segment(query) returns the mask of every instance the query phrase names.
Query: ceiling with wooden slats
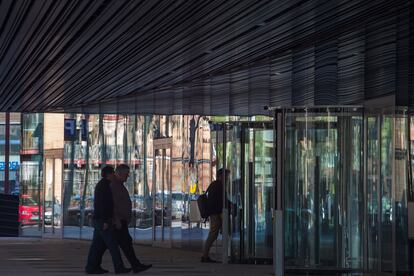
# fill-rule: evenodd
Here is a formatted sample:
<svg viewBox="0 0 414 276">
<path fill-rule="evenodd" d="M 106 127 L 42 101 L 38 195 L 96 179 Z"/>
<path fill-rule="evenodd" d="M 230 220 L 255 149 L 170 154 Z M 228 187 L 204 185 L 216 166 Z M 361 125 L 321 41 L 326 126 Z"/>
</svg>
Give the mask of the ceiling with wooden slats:
<svg viewBox="0 0 414 276">
<path fill-rule="evenodd" d="M 343 1 L 317 0 L 236 0 L 220 1 L 198 0 L 89 0 L 0 0 L 0 111 L 43 112 L 174 114 L 216 114 L 243 115 L 264 114 L 263 106 L 324 105 L 360 104 L 365 100 L 394 94 L 398 104 L 414 103 L 413 47 L 414 13 L 412 0 Z"/>
</svg>

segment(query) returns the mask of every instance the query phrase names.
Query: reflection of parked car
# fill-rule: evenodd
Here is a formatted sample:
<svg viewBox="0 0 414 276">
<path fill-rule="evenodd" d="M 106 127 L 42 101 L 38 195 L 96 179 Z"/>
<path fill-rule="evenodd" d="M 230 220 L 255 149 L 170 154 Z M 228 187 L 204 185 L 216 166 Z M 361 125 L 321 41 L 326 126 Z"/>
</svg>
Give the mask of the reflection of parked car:
<svg viewBox="0 0 414 276">
<path fill-rule="evenodd" d="M 152 210 L 153 202 L 153 198 L 149 195 L 145 197 L 142 195 L 134 195 L 131 199 L 133 206 L 132 214 L 133 218 L 132 221 L 132 225 L 135 221 L 135 226 L 138 228 L 148 228 L 153 226 L 153 214 Z M 161 225 L 162 219 L 162 215 L 164 215 L 164 219 L 167 215 L 166 210 L 162 211 L 161 196 L 157 195 L 156 199 L 155 216 L 155 225 Z M 167 226 L 171 225 L 171 222 L 164 220 L 165 225 Z"/>
<path fill-rule="evenodd" d="M 172 220 L 181 219 L 183 219 L 182 218 L 184 214 L 185 196 L 183 193 L 179 192 L 173 192 L 172 195 Z"/>
<path fill-rule="evenodd" d="M 79 195 L 74 195 L 76 196 L 72 196 L 69 207 L 68 206 L 68 211 L 66 223 L 68 225 L 76 226 L 80 226 L 81 224 L 81 199 Z M 88 226 L 92 226 L 93 224 L 93 197 L 88 197 L 85 199 L 84 208 L 84 216 L 83 225 Z"/>
<path fill-rule="evenodd" d="M 135 226 L 139 228 L 148 228 L 152 226 L 152 219 L 151 214 L 148 208 L 144 207 L 147 205 L 153 203 L 148 198 L 146 203 L 143 195 L 134 195 L 131 197 L 132 205 L 132 214 L 133 218 L 132 219 L 131 226 Z"/>
<path fill-rule="evenodd" d="M 37 224 L 41 219 L 42 207 L 31 197 L 27 195 L 21 195 L 20 197 L 19 214 L 19 221 L 22 225 L 26 225 Z"/>
<path fill-rule="evenodd" d="M 52 215 L 53 217 L 53 221 L 55 226 L 59 226 L 60 225 L 61 211 L 60 206 L 59 204 L 55 202 L 53 205 L 53 211 L 52 208 L 52 201 L 45 201 L 45 208 L 44 221 L 45 225 L 51 225 L 52 223 Z"/>
<path fill-rule="evenodd" d="M 183 194 L 184 199 L 183 202 L 183 212 L 182 219 L 180 220 L 184 221 L 182 222 L 189 221 L 189 211 L 188 209 L 190 205 L 190 201 L 195 201 L 198 199 L 199 195 L 197 194 Z"/>
<path fill-rule="evenodd" d="M 84 225 L 87 226 L 92 227 L 93 225 L 93 221 L 94 203 L 94 199 L 93 197 L 89 197 L 85 199 L 84 218 Z"/>
</svg>

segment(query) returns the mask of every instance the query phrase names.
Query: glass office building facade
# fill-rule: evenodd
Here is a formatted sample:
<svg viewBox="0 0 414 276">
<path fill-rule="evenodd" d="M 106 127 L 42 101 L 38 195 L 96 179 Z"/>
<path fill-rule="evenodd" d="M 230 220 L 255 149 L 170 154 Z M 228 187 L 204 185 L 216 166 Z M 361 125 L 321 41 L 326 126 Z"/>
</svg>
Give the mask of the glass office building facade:
<svg viewBox="0 0 414 276">
<path fill-rule="evenodd" d="M 209 117 L 186 115 L 161 116 L 153 115 L 73 114 L 62 115 L 59 120 L 64 120 L 64 129 L 43 130 L 44 114 L 21 114 L 19 183 L 22 211 L 31 214 L 29 219 L 21 223 L 22 235 L 82 239 L 90 239 L 92 234 L 93 195 L 95 184 L 100 180 L 100 169 L 106 165 L 116 166 L 123 163 L 131 167 L 131 173 L 126 185 L 133 203 L 130 231 L 136 243 L 196 250 L 201 250 L 210 225 L 199 220 L 193 213 L 197 196 L 204 191 L 215 177 L 217 169 L 224 166 L 230 170 L 230 177 L 225 189 L 225 235 L 219 239 L 216 258 L 226 254 L 231 263 L 272 263 L 275 250 L 275 222 L 273 211 L 276 205 L 276 188 L 282 178 L 285 269 L 290 270 L 305 269 L 309 270 L 328 269 L 339 271 L 407 272 L 409 267 L 408 213 L 407 204 L 413 199 L 414 131 L 414 117 L 407 108 L 377 109 L 339 106 L 335 107 L 289 108 L 276 110 L 284 116 L 225 117 Z M 48 151 L 43 149 L 43 137 L 49 133 L 66 133 L 61 155 L 48 157 Z M 283 162 L 283 172 L 278 177 L 275 162 Z M 61 171 L 61 175 L 47 173 L 50 169 Z M 281 149 L 283 153 L 282 161 L 275 159 Z M 67 133 L 68 126 L 72 126 L 72 131 Z"/>
<path fill-rule="evenodd" d="M 131 234 L 137 243 L 150 244 L 164 243 L 171 246 L 201 248 L 203 239 L 208 230 L 208 224 L 189 221 L 190 201 L 195 199 L 197 194 L 206 190 L 215 172 L 213 146 L 210 142 L 210 135 L 208 119 L 198 116 L 151 116 L 102 114 L 98 115 L 85 115 L 78 114 L 65 116 L 66 121 L 72 120 L 76 126 L 76 136 L 64 142 L 64 154 L 63 233 L 64 238 L 73 238 L 90 239 L 92 234 L 93 195 L 95 184 L 99 181 L 101 168 L 106 165 L 116 166 L 120 164 L 126 164 L 132 169 L 126 185 L 133 203 L 133 211 L 130 227 Z"/>
</svg>

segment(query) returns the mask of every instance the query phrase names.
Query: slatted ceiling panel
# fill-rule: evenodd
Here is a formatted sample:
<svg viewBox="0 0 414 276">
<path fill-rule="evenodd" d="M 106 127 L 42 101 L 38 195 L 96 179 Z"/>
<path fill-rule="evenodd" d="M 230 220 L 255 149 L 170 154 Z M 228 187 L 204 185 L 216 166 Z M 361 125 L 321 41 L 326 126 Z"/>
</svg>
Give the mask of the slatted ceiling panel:
<svg viewBox="0 0 414 276">
<path fill-rule="evenodd" d="M 60 66 L 61 70 L 59 72 L 62 78 L 66 79 L 65 86 L 60 87 L 54 94 L 61 93 L 66 90 L 72 90 L 75 82 L 76 85 L 83 83 L 82 88 L 78 91 L 86 91 L 96 82 L 105 85 L 102 80 L 105 75 L 103 74 L 98 75 L 91 78 L 84 78 L 89 74 L 98 70 L 102 69 L 100 64 L 104 55 L 101 55 L 98 59 L 94 52 L 99 52 L 100 49 L 105 50 L 107 54 L 115 50 L 114 46 L 110 44 L 114 41 L 110 38 L 112 33 L 119 29 L 116 27 L 124 26 L 119 21 L 117 16 L 118 12 L 122 14 L 127 10 L 131 9 L 131 5 L 127 5 L 119 0 L 118 5 L 108 5 L 108 9 L 104 10 L 108 13 L 111 12 L 110 14 L 106 14 L 104 18 L 111 18 L 101 24 L 98 22 L 91 27 L 90 31 L 96 34 L 92 37 L 82 36 L 73 48 L 67 50 L 62 60 L 55 66 Z M 87 98 L 87 96 L 82 93 L 75 94 L 73 92 L 70 96 L 71 101 L 75 101 L 80 98 Z M 49 104 L 54 104 L 60 100 L 66 101 L 68 98 L 56 96 Z M 70 69 L 77 65 L 80 66 L 81 70 L 73 72 Z M 93 95 L 88 95 L 92 98 L 96 97 Z M 86 45 L 90 45 L 90 47 L 86 47 Z"/>
<path fill-rule="evenodd" d="M 315 47 L 315 102 L 321 105 L 334 105 L 338 103 L 337 90 L 337 81 L 338 61 L 337 44 L 336 40 L 331 42 L 325 43 L 319 45 Z"/>
<path fill-rule="evenodd" d="M 197 82 L 193 82 L 189 88 L 189 93 L 185 96 L 189 97 L 189 105 L 191 109 L 189 113 L 190 114 L 206 114 L 204 113 L 205 93 L 205 85 L 204 81 L 199 81 Z"/>
<path fill-rule="evenodd" d="M 99 106 L 101 113 L 109 114 L 113 113 L 117 113 L 119 110 L 118 111 L 118 106 L 117 101 L 112 101 L 114 102 L 101 102 L 99 105 Z"/>
<path fill-rule="evenodd" d="M 396 76 L 397 80 L 396 87 L 396 105 L 408 105 L 410 102 L 409 78 L 410 66 L 410 58 L 406 58 L 410 56 L 409 49 L 410 51 L 410 42 L 409 31 L 410 33 L 409 22 L 410 8 L 408 3 L 405 8 L 398 17 L 397 28 L 397 59 L 397 71 Z"/>
<path fill-rule="evenodd" d="M 117 65 L 116 70 L 110 70 L 112 74 L 117 75 L 117 72 L 124 72 L 119 77 L 118 81 L 122 84 L 120 85 L 113 85 L 108 81 L 108 85 L 104 86 L 96 82 L 92 90 L 100 90 L 93 94 L 100 96 L 106 97 L 114 94 L 110 91 L 117 90 L 121 90 L 122 92 L 117 91 L 117 96 L 121 96 L 130 92 L 131 90 L 128 85 L 135 81 L 139 71 L 148 71 L 149 69 L 148 65 L 146 65 L 146 61 L 151 60 L 155 64 L 159 64 L 161 62 L 162 56 L 156 55 L 163 48 L 165 54 L 165 48 L 157 47 L 157 51 L 153 51 L 154 49 L 146 49 L 142 46 L 151 46 L 151 41 L 156 42 L 157 37 L 159 36 L 163 37 L 162 33 L 158 33 L 158 31 L 161 27 L 156 24 L 163 26 L 174 25 L 173 20 L 177 20 L 177 18 L 173 18 L 170 12 L 175 9 L 175 5 L 171 5 L 162 13 L 152 15 L 156 19 L 151 23 L 156 30 L 150 30 L 144 27 L 142 32 L 145 37 L 141 38 L 146 43 L 139 43 L 139 41 L 134 41 L 134 43 L 130 43 L 129 47 L 125 49 L 121 49 L 121 55 L 116 57 L 120 60 Z M 157 72 L 157 75 L 165 76 L 168 72 L 162 70 Z M 153 74 L 153 80 L 155 84 L 160 77 L 154 78 Z M 146 19 L 151 21 L 151 15 L 150 15 Z M 111 75 L 107 78 L 110 80 L 112 77 Z M 140 82 L 145 83 L 145 79 Z M 110 63 L 113 60 L 108 59 Z M 137 47 L 136 43 L 140 45 Z"/>
<path fill-rule="evenodd" d="M 170 104 L 173 100 L 173 93 L 170 92 L 172 91 L 167 90 L 163 90 L 161 91 L 157 91 L 153 93 L 153 98 L 154 96 L 153 103 L 153 108 L 156 110 L 165 111 L 165 114 L 173 114 L 173 110 L 174 106 Z"/>
<path fill-rule="evenodd" d="M 240 48 L 244 45 L 246 45 L 246 41 L 248 42 L 254 40 L 254 39 L 255 38 L 251 37 L 247 39 L 239 43 L 239 44 L 243 45 L 237 48 L 237 51 L 233 51 L 234 47 L 231 43 L 231 45 L 226 45 L 227 49 L 221 50 L 222 52 L 219 56 L 220 57 L 226 54 L 224 61 L 221 57 L 221 60 L 216 58 L 211 61 L 205 62 L 201 59 L 198 61 L 202 62 L 207 65 L 215 65 L 217 64 L 212 62 L 216 62 L 221 65 L 225 61 L 228 65 L 234 63 L 234 60 L 227 56 L 228 53 L 232 54 L 238 52 L 242 54 L 242 58 L 238 57 L 236 58 L 242 62 L 246 63 L 252 55 L 252 53 L 261 53 L 257 51 L 258 47 L 262 47 L 261 46 L 260 42 L 259 44 L 255 43 L 256 49 L 251 49 L 251 51 L 241 51 Z M 257 25 L 253 28 L 249 28 L 248 33 L 252 33 L 257 29 Z M 267 30 L 262 34 L 264 35 L 268 35 L 270 34 Z M 216 55 L 210 55 L 216 57 L 217 57 L 217 53 L 215 50 L 214 52 L 212 52 Z M 238 31 L 237 34 L 241 34 Z M 227 52 L 223 52 L 224 51 L 228 51 Z M 228 49 L 230 50 L 225 50 Z"/>
<path fill-rule="evenodd" d="M 184 86 L 182 90 L 182 113 L 180 114 L 195 114 L 192 111 L 191 100 L 194 92 L 194 97 L 196 97 L 196 91 L 192 90 L 192 86 Z"/>
<path fill-rule="evenodd" d="M 293 38 L 288 39 L 285 37 L 290 35 L 285 33 L 286 27 L 277 28 L 272 24 L 274 19 L 267 24 L 261 24 L 267 20 L 264 16 L 259 19 L 255 19 L 255 25 L 248 25 L 246 29 L 238 28 L 237 32 L 228 32 L 220 34 L 219 41 L 223 40 L 223 36 L 227 39 L 227 44 L 221 41 L 218 46 L 214 47 L 212 54 L 207 56 L 208 60 L 202 59 L 197 60 L 196 62 L 204 64 L 204 69 L 209 72 L 223 72 L 227 73 L 232 67 L 238 64 L 250 64 L 248 63 L 271 49 L 264 44 L 273 40 L 272 34 L 277 33 L 281 43 L 284 44 L 293 41 Z M 272 12 L 273 15 L 280 14 L 282 23 L 279 22 L 278 25 L 289 23 L 290 18 L 281 11 L 289 8 L 282 5 L 278 6 L 273 3 L 268 6 L 263 7 L 263 12 Z M 304 2 L 296 1 L 290 1 L 291 5 Z M 245 18 L 242 18 L 242 22 L 249 21 Z M 232 38 L 235 33 L 238 39 Z M 202 73 L 203 72 L 190 72 L 194 74 Z M 255 12 L 252 16 L 257 16 L 257 12 Z M 283 31 L 283 37 L 280 35 Z M 194 76 L 188 77 L 193 78 Z"/>
<path fill-rule="evenodd" d="M 314 83 L 315 73 L 314 75 L 315 67 L 314 48 L 312 47 L 308 49 L 295 52 L 292 53 L 293 57 L 292 66 L 293 75 L 292 82 L 293 80 L 292 91 L 292 105 L 314 105 L 314 87 L 315 89 Z"/>
<path fill-rule="evenodd" d="M 269 64 L 251 67 L 249 71 L 249 104 L 248 102 L 249 109 L 249 113 L 255 112 L 258 114 L 263 114 L 268 112 L 264 110 L 264 106 L 268 106 L 270 103 L 270 94 L 269 96 L 270 88 L 270 82 L 269 84 L 270 73 Z"/>
<path fill-rule="evenodd" d="M 88 23 L 87 19 L 98 11 L 90 2 L 82 1 L 77 1 L 82 3 L 76 7 L 82 11 L 77 10 L 68 17 L 67 18 L 59 16 L 58 18 L 62 19 L 67 25 L 59 29 L 54 34 L 53 29 L 56 29 L 60 25 L 55 22 L 49 24 L 54 27 L 45 34 L 52 37 L 51 41 L 44 40 L 47 42 L 47 47 L 51 48 L 50 51 L 54 52 L 61 56 L 54 64 L 53 68 L 54 74 L 47 80 L 44 81 L 49 85 L 59 83 L 62 78 L 58 77 L 67 72 L 64 69 L 70 68 L 67 62 L 73 59 L 64 54 L 70 50 L 70 45 L 72 45 L 74 40 L 78 39 L 84 39 L 84 37 L 80 36 L 81 32 L 81 27 Z M 54 100 L 55 98 L 51 95 L 49 102 Z M 44 49 L 42 53 L 48 53 L 48 50 Z M 69 74 L 63 80 L 69 80 Z M 39 89 L 45 89 L 44 85 L 41 85 Z M 53 59 L 48 58 L 48 61 L 53 61 Z M 83 3 L 89 3 L 89 5 L 83 5 Z M 37 57 L 39 61 L 44 59 Z M 63 62 L 65 68 L 61 67 Z M 72 1 L 73 4 L 78 2 Z M 57 2 L 65 2 L 61 1 L 54 1 Z M 89 32 L 89 29 L 84 30 Z"/>
<path fill-rule="evenodd" d="M 135 102 L 135 112 L 131 113 L 134 114 L 134 113 L 139 114 L 153 114 L 150 111 L 154 109 L 153 102 L 153 95 L 139 95 L 141 96 L 134 97 L 130 98 L 132 97 L 126 98 L 129 99 Z M 130 113 L 125 110 L 121 113 Z"/>
<path fill-rule="evenodd" d="M 230 111 L 229 115 L 242 114 L 248 114 L 249 102 L 249 68 L 242 70 L 230 73 L 231 82 L 230 93 Z"/>
<path fill-rule="evenodd" d="M 263 83 L 268 83 L 268 99 L 254 97 L 255 102 L 248 103 L 247 112 L 252 113 L 262 112 L 262 106 L 270 103 L 336 103 L 353 103 L 361 99 L 361 82 L 371 90 L 362 98 L 369 98 L 373 90 L 402 91 L 407 85 L 407 78 L 395 78 L 398 73 L 409 75 L 413 69 L 403 62 L 412 48 L 412 44 L 403 41 L 412 9 L 412 1 L 405 0 L 387 1 L 308 1 L 304 0 L 266 1 L 131 1 L 119 0 L 83 1 L 27 1 L 0 1 L 0 110 L 39 111 L 68 110 L 82 106 L 84 110 L 96 110 L 97 102 L 101 101 L 110 106 L 109 101 L 136 96 L 142 100 L 136 102 L 150 113 L 156 113 L 153 92 L 170 90 L 176 102 L 172 111 L 176 113 L 203 109 L 208 114 L 227 112 L 242 112 L 247 108 L 239 103 L 233 104 L 232 95 L 243 100 L 243 93 L 254 93 L 238 84 L 232 85 L 233 75 L 249 66 L 254 70 L 262 65 L 272 71 L 275 63 L 268 60 L 290 60 L 290 69 L 282 74 L 268 74 L 266 81 L 260 75 L 249 81 L 265 91 Z M 340 38 L 358 30 L 367 33 L 364 37 L 373 47 L 368 60 L 346 55 L 346 41 Z M 337 43 L 337 89 L 335 97 L 327 91 L 334 77 L 332 49 L 323 45 Z M 394 42 L 381 47 L 375 44 L 376 31 L 387 41 L 387 34 L 394 31 Z M 227 104 L 214 102 L 218 93 L 227 98 Z M 221 85 L 220 77 L 230 79 L 226 86 Z M 312 59 L 313 72 L 305 66 Z M 313 48 L 313 57 L 304 53 Z M 373 72 L 381 68 L 387 68 L 383 73 Z M 191 87 L 190 91 L 183 93 L 186 87 Z M 289 59 L 287 52 L 295 53 Z M 388 78 L 388 74 L 394 74 L 394 79 Z M 125 101 L 125 109 L 131 109 Z M 379 52 L 387 52 L 384 57 Z M 348 87 L 356 87 L 355 92 Z"/>
<path fill-rule="evenodd" d="M 135 97 L 130 97 L 132 98 L 119 98 L 117 102 L 117 105 L 118 113 L 133 114 L 137 108 L 136 99 Z M 167 108 L 167 110 L 169 114 L 171 110 L 168 110 Z M 158 97 L 157 93 L 155 97 Z M 158 103 L 157 100 L 156 103 Z"/>
<path fill-rule="evenodd" d="M 366 32 L 365 55 L 365 98 L 370 99 L 381 96 L 393 94 L 395 92 L 396 74 L 396 20 L 392 18 L 384 22 L 379 22 L 368 26 Z"/>
<path fill-rule="evenodd" d="M 100 108 L 100 104 L 95 104 L 93 105 L 89 105 L 84 107 L 76 108 L 76 110 L 69 112 L 71 113 L 88 114 L 100 114 L 101 110 Z M 65 111 L 60 110 L 56 111 L 59 113 L 63 113 Z M 115 112 L 110 112 L 113 113 Z"/>
<path fill-rule="evenodd" d="M 159 14 L 150 13 L 146 13 L 146 8 L 153 8 L 148 5 L 142 7 L 138 5 L 131 7 L 131 5 L 125 7 L 125 1 L 114 1 L 117 3 L 123 3 L 122 11 L 127 10 L 126 18 L 120 16 L 115 12 L 119 9 L 110 9 L 111 13 L 106 18 L 112 19 L 107 22 L 108 26 L 101 27 L 97 31 L 98 38 L 88 42 L 90 46 L 88 48 L 84 43 L 80 43 L 67 60 L 73 60 L 72 64 L 81 64 L 82 71 L 75 71 L 73 76 L 69 76 L 71 81 L 67 81 L 67 86 L 56 93 L 62 93 L 66 90 L 89 91 L 97 86 L 102 87 L 109 87 L 113 89 L 124 85 L 121 79 L 117 77 L 120 72 L 124 72 L 124 76 L 128 77 L 125 66 L 135 62 L 134 58 L 138 48 L 132 43 L 137 42 L 139 35 L 130 36 L 134 34 L 134 28 L 140 35 L 144 31 L 136 27 L 140 19 L 144 19 L 150 16 L 156 16 Z M 103 97 L 98 93 L 87 93 L 91 98 L 85 100 L 95 100 Z M 85 98 L 82 93 L 77 93 L 74 98 L 75 101 L 84 102 Z M 67 78 L 68 74 L 61 73 Z M 120 58 L 119 53 L 125 55 Z M 82 51 L 77 54 L 77 50 Z M 147 1 L 153 3 L 156 1 Z M 119 20 L 111 20 L 115 18 Z"/>
<path fill-rule="evenodd" d="M 275 58 L 271 60 L 270 91 L 270 106 L 292 106 L 292 56 L 290 52 L 286 52 L 283 56 Z"/>
<path fill-rule="evenodd" d="M 52 22 L 56 19 L 56 10 L 62 11 L 67 7 L 67 3 L 54 4 L 49 1 L 44 1 L 41 6 L 34 5 L 28 16 L 34 19 L 32 23 L 30 20 L 25 20 L 24 24 L 26 27 L 20 31 L 24 35 L 25 39 L 21 41 L 15 40 L 15 44 L 13 47 L 15 50 L 14 62 L 11 67 L 4 70 L 8 73 L 8 78 L 2 80 L 1 87 L 4 87 L 5 91 L 9 91 L 8 100 L 22 103 L 27 101 L 31 101 L 33 97 L 27 94 L 22 97 L 15 91 L 19 91 L 26 83 L 18 80 L 23 78 L 27 81 L 30 74 L 34 68 L 34 62 L 38 65 L 41 61 L 38 57 L 41 53 L 40 51 L 36 53 L 33 45 L 41 43 L 46 32 L 45 28 L 40 27 L 45 23 L 48 24 Z M 45 99 L 44 95 L 38 98 Z M 42 78 L 38 77 L 37 82 Z"/>
<path fill-rule="evenodd" d="M 364 64 L 365 60 L 364 56 L 365 46 L 365 34 L 362 30 L 341 36 L 338 40 L 338 81 L 337 86 L 338 104 L 351 104 L 360 102 L 364 100 Z"/>
<path fill-rule="evenodd" d="M 228 89 L 229 89 L 229 75 L 225 75 L 221 76 L 217 76 L 212 78 L 211 87 L 211 97 L 210 101 L 211 105 L 211 111 L 213 114 L 217 114 L 224 115 L 229 114 L 230 108 Z"/>
<path fill-rule="evenodd" d="M 184 91 L 183 87 L 176 87 L 172 90 L 173 92 L 174 98 L 172 103 L 170 103 L 174 106 L 173 111 L 174 109 L 174 114 L 183 114 L 183 95 Z"/>
<path fill-rule="evenodd" d="M 16 43 L 9 44 L 7 47 L 12 48 L 10 47 L 15 47 L 15 54 L 10 53 L 6 55 L 2 55 L 1 62 L 4 66 L 4 71 L 1 75 L 1 81 L 4 86 L 4 79 L 6 71 L 9 74 L 16 71 L 20 64 L 16 64 L 21 61 L 20 57 L 25 56 L 22 58 L 26 59 L 28 58 L 25 54 L 24 50 L 28 47 L 28 43 L 29 43 L 31 39 L 36 38 L 31 35 L 26 36 L 22 34 L 28 33 L 35 32 L 34 25 L 30 25 L 21 23 L 21 31 L 19 36 L 15 38 Z M 1 17 L 6 19 L 7 21 L 3 22 L 5 27 L 7 23 L 8 24 L 12 25 L 14 21 L 9 19 L 13 16 L 9 14 L 10 18 L 6 15 Z M 43 11 L 42 10 L 43 7 L 39 6 L 40 7 L 36 7 L 38 13 L 42 16 Z M 0 34 L 4 34 L 4 36 L 0 35 L 0 39 L 4 39 L 4 37 L 9 36 L 5 33 L 0 30 Z M 2 53 L 6 53 L 3 50 Z M 20 24 L 19 22 L 15 25 Z M 16 16 L 19 14 L 15 14 Z M 38 21 L 38 19 L 35 20 Z M 12 42 L 12 40 L 9 41 Z"/>
<path fill-rule="evenodd" d="M 155 52 L 153 49 L 147 49 L 146 51 L 142 51 L 142 47 L 135 49 L 131 49 L 126 52 L 137 52 L 133 56 L 135 63 L 132 64 L 138 65 L 139 64 L 142 69 L 143 73 L 146 74 L 150 71 L 151 67 L 146 67 L 146 63 L 154 65 L 160 65 L 157 63 L 163 61 L 171 59 L 171 53 L 166 52 L 164 47 L 157 47 Z M 160 35 L 163 39 L 167 44 L 163 43 L 159 45 L 169 45 L 173 46 L 171 39 L 178 43 L 177 38 L 182 37 L 175 29 L 175 32 L 166 32 L 167 37 Z M 125 63 L 123 67 L 119 68 L 124 73 L 122 77 L 127 81 L 130 73 L 131 77 L 139 75 L 136 71 L 134 67 L 126 68 L 131 63 Z M 181 19 L 186 16 L 183 14 L 178 16 L 176 15 L 172 18 L 166 18 L 161 21 L 167 26 L 174 26 L 174 22 Z M 187 57 L 187 55 L 178 55 L 177 59 L 174 63 L 174 67 L 178 64 L 182 63 L 182 59 Z M 111 87 L 109 87 L 104 89 L 111 91 Z M 188 1 L 186 3 L 193 3 L 194 6 L 194 2 Z M 158 16 L 153 15 L 154 19 Z M 146 79 L 141 82 L 145 83 Z M 129 61 L 131 57 L 127 57 Z M 118 89 L 123 87 L 119 86 Z M 183 30 L 187 30 L 184 27 Z M 175 37 L 171 36 L 175 34 Z M 173 56 L 177 54 L 175 52 Z M 166 69 L 171 70 L 172 68 Z M 167 73 L 169 72 L 165 72 L 164 75 Z M 163 72 L 158 72 L 159 74 Z"/>
<path fill-rule="evenodd" d="M 210 114 L 213 114 L 211 110 L 211 88 L 211 78 L 209 79 L 203 80 L 204 86 L 205 86 L 204 91 L 204 113 L 201 113 L 206 115 Z"/>
<path fill-rule="evenodd" d="M 300 45 L 302 42 L 309 44 L 314 43 L 314 37 L 310 38 L 306 38 L 306 35 L 314 33 L 314 28 L 312 25 L 313 17 L 306 14 L 306 11 L 304 14 L 308 17 L 299 18 L 300 14 L 296 16 L 289 15 L 294 19 L 288 18 L 292 20 L 296 19 L 297 23 L 293 24 L 289 21 L 287 25 L 292 29 L 297 28 L 304 26 L 309 26 L 306 30 L 299 32 L 300 36 L 292 36 L 293 30 L 287 32 L 286 27 L 279 30 L 275 28 L 270 29 L 266 34 L 268 37 L 265 41 L 261 41 L 260 48 L 252 49 L 246 49 L 247 45 L 245 48 L 237 48 L 242 50 L 242 52 L 249 52 L 249 58 L 253 57 L 252 53 L 261 53 L 256 49 L 260 49 L 262 53 L 266 52 L 266 49 L 270 49 L 275 47 L 276 44 L 280 48 L 285 49 L 282 47 L 293 47 L 288 45 L 296 43 Z M 353 17 L 349 18 L 344 17 L 343 20 L 347 22 L 353 22 Z M 327 24 L 326 29 L 333 28 L 335 27 Z M 335 18 L 335 15 L 329 14 L 330 18 L 331 19 Z M 278 35 L 274 37 L 270 37 L 273 33 L 277 33 Z M 363 15 L 358 14 L 357 19 Z M 251 59 L 245 58 L 246 62 Z M 305 37 L 301 42 L 300 38 Z M 326 22 L 329 22 L 329 19 L 326 19 Z M 357 27 L 355 24 L 353 28 Z M 266 44 L 271 42 L 271 44 Z M 360 28 L 359 24 L 358 28 Z"/>
<path fill-rule="evenodd" d="M 217 45 L 222 39 L 230 36 L 235 33 L 229 32 L 226 28 L 234 26 L 240 24 L 233 18 L 239 18 L 240 20 L 241 15 L 237 14 L 237 17 L 233 16 L 233 14 L 227 15 L 232 20 L 226 20 L 217 25 L 214 20 L 210 20 L 209 23 L 214 24 L 206 33 L 202 30 L 198 30 L 198 34 L 204 33 L 204 39 L 201 43 L 206 45 L 204 48 L 205 53 L 201 55 L 200 58 L 194 58 L 194 63 L 192 67 L 197 68 L 189 72 L 196 74 L 200 73 L 197 70 L 206 70 L 204 65 L 206 62 L 201 57 L 204 57 L 208 55 L 211 57 L 216 53 L 210 49 L 216 49 Z M 188 74 L 188 72 L 183 72 L 181 75 L 173 74 L 169 76 L 169 80 L 166 82 L 173 82 L 180 81 L 176 78 L 182 78 L 187 77 L 186 73 Z M 177 60 L 178 61 L 173 61 L 176 67 L 176 62 L 181 63 L 181 59 Z M 232 10 L 236 9 L 236 5 L 230 6 Z M 190 46 L 188 45 L 183 45 L 183 48 Z M 220 14 L 217 16 L 222 16 L 225 14 Z M 226 9 L 221 10 L 226 12 Z M 190 80 L 194 77 L 189 77 Z M 235 51 L 232 48 L 231 51 Z M 242 12 L 245 13 L 245 11 Z"/>
<path fill-rule="evenodd" d="M 47 19 L 51 18 L 53 19 L 39 27 L 47 29 L 39 46 L 43 47 L 39 52 L 29 69 L 28 73 L 23 76 L 23 80 L 19 82 L 20 86 L 14 86 L 12 91 L 22 92 L 29 95 L 28 100 L 24 102 L 23 108 L 30 106 L 37 97 L 32 97 L 38 93 L 47 94 L 49 90 L 47 84 L 50 78 L 58 73 L 60 68 L 53 66 L 62 56 L 67 49 L 72 45 L 82 32 L 82 29 L 78 26 L 86 26 L 91 23 L 90 18 L 105 6 L 101 1 L 97 1 L 95 6 L 90 4 L 85 6 L 81 5 L 74 7 L 77 8 L 82 8 L 81 12 L 71 13 L 69 18 L 65 12 L 68 3 L 62 2 L 67 5 L 60 5 L 53 9 L 50 14 L 46 14 Z M 47 103 L 49 99 L 45 97 L 41 104 Z M 12 93 L 17 97 L 20 93 Z M 76 8 L 72 10 L 77 12 Z M 31 17 L 36 16 L 32 14 Z"/>
</svg>

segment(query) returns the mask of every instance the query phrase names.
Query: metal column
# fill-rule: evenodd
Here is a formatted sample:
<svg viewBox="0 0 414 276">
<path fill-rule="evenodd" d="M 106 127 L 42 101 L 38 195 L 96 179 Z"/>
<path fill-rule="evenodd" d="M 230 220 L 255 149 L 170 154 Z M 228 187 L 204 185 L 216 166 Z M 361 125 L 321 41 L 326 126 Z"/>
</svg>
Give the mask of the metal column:
<svg viewBox="0 0 414 276">
<path fill-rule="evenodd" d="M 273 224 L 274 222 L 273 233 L 274 239 L 273 246 L 274 250 L 273 263 L 274 272 L 275 276 L 284 276 L 284 236 L 283 191 L 283 164 L 284 156 L 283 152 L 284 148 L 284 111 L 281 109 L 276 109 L 274 113 L 273 127 L 274 131 L 274 148 L 275 150 L 273 166 L 273 177 L 275 190 L 274 197 L 275 195 L 274 205 Z"/>
<path fill-rule="evenodd" d="M 227 149 L 226 145 L 227 135 L 227 127 L 225 123 L 223 123 L 223 161 L 222 163 L 223 173 L 222 177 L 223 181 L 223 204 L 222 227 L 222 263 L 227 265 L 228 261 L 228 256 L 229 238 L 228 233 L 229 221 L 228 206 L 228 202 L 226 198 L 227 185 L 226 180 L 226 153 Z"/>
<path fill-rule="evenodd" d="M 10 166 L 9 166 L 10 146 L 10 113 L 6 111 L 5 118 L 5 157 L 4 176 L 4 191 L 5 195 L 10 193 L 9 174 Z"/>
</svg>

